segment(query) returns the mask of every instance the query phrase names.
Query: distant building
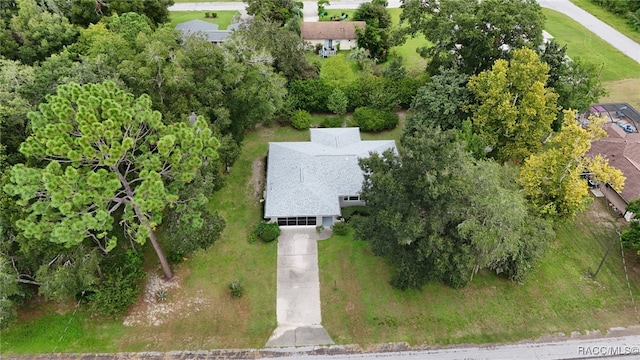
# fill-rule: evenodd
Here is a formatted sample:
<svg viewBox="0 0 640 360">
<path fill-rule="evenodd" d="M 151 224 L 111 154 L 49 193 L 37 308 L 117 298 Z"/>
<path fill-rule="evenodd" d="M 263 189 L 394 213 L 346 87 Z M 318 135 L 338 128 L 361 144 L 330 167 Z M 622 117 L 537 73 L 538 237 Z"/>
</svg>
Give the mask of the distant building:
<svg viewBox="0 0 640 360">
<path fill-rule="evenodd" d="M 338 49 L 343 50 L 349 50 L 357 47 L 357 39 L 356 28 L 364 29 L 367 24 L 363 21 L 327 21 L 325 22 L 305 22 L 301 23 L 301 36 L 303 40 L 309 42 L 313 45 L 321 44 L 324 48 L 320 51 L 320 55 L 325 56 L 335 55 L 335 53 Z"/>
<path fill-rule="evenodd" d="M 598 154 L 607 159 L 610 165 L 620 170 L 626 178 L 625 184 L 623 190 L 614 189 L 608 184 L 601 184 L 600 189 L 610 203 L 627 218 L 632 214 L 626 214 L 626 207 L 629 201 L 640 198 L 640 133 L 636 132 L 627 132 L 620 124 L 614 123 L 606 123 L 605 128 L 609 136 L 593 142 L 587 156 L 593 157 Z"/>
</svg>

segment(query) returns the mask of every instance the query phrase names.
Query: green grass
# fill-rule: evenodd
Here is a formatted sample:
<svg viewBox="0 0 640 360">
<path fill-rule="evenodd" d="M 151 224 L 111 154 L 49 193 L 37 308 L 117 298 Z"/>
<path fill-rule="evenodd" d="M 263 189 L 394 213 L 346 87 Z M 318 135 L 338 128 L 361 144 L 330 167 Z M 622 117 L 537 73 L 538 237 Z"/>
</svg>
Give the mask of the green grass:
<svg viewBox="0 0 640 360">
<path fill-rule="evenodd" d="M 351 236 L 335 237 L 319 244 L 319 253 L 323 322 L 335 342 L 367 344 L 406 340 L 412 344 L 447 344 L 472 342 L 515 341 L 551 333 L 623 326 L 636 322 L 624 279 L 619 248 L 614 248 L 596 282 L 583 276 L 587 269 L 594 271 L 610 238 L 615 234 L 610 220 L 591 211 L 578 217 L 578 221 L 560 226 L 557 231 L 558 238 L 525 285 L 518 285 L 488 273 L 480 273 L 466 289 L 456 290 L 436 284 L 427 285 L 422 291 L 402 292 L 389 287 L 390 267 L 383 260 L 372 255 L 366 242 L 352 240 Z M 74 314 L 72 306 L 32 303 L 21 309 L 19 323 L 0 334 L 0 354 L 149 351 L 192 350 L 222 348 L 261 348 L 276 326 L 276 242 L 250 244 L 246 238 L 261 217 L 260 198 L 265 176 L 259 162 L 266 156 L 269 141 L 308 141 L 310 132 L 274 125 L 247 134 L 241 155 L 226 179 L 226 186 L 210 198 L 209 207 L 225 216 L 227 226 L 221 238 L 208 251 L 198 251 L 174 269 L 180 288 L 169 290 L 166 305 L 175 310 L 158 326 L 141 324 L 128 327 L 123 325 L 122 319 L 110 320 L 93 318 L 81 309 Z M 396 129 L 374 134 L 362 133 L 363 139 L 400 139 L 404 116 Z M 241 279 L 245 290 L 242 298 L 233 300 L 225 286 L 235 279 Z M 632 271 L 633 293 L 638 297 L 637 276 Z M 145 308 L 142 302 L 129 310 L 135 312 Z M 158 269 L 154 258 L 150 261 L 151 269 Z M 323 115 L 314 114 L 314 120 L 322 121 Z"/>
<path fill-rule="evenodd" d="M 603 64 L 602 73 L 602 81 L 613 81 L 630 78 L 636 78 L 640 77 L 640 64 L 631 59 L 597 36 L 580 24 L 567 16 L 558 12 L 547 9 L 542 9 L 547 19 L 545 28 L 561 45 L 568 44 L 568 49 L 567 54 L 571 57 L 579 57 L 587 60 L 595 64 Z"/>
<path fill-rule="evenodd" d="M 636 31 L 628 24 L 627 20 L 595 4 L 588 0 L 570 0 L 571 2 L 607 24 L 626 36 L 638 43 L 640 43 L 640 32 Z"/>
<path fill-rule="evenodd" d="M 330 21 L 331 17 L 336 16 L 341 16 L 343 12 L 344 13 L 348 14 L 348 17 L 344 20 L 342 21 L 354 21 L 353 16 L 355 12 L 355 9 L 326 9 L 327 15 L 321 18 L 320 21 Z"/>
<path fill-rule="evenodd" d="M 174 27 L 178 24 L 184 22 L 197 19 L 206 21 L 217 24 L 219 25 L 219 29 L 222 30 L 226 29 L 231 22 L 234 15 L 238 13 L 237 11 L 171 11 L 170 14 L 170 26 Z M 205 18 L 205 13 L 212 13 L 214 12 L 218 14 L 218 18 Z"/>
<path fill-rule="evenodd" d="M 384 260 L 373 255 L 365 241 L 352 240 L 352 235 L 335 237 L 319 243 L 319 259 L 323 324 L 336 343 L 365 344 L 406 341 L 413 345 L 446 345 L 464 343 L 508 342 L 535 338 L 554 333 L 599 329 L 605 331 L 610 327 L 637 324 L 638 320 L 635 315 L 625 280 L 619 246 L 614 247 L 596 281 L 585 277 L 586 270 L 595 271 L 611 237 L 616 235 L 609 221 L 603 221 L 589 211 L 575 222 L 558 226 L 557 239 L 524 285 L 515 284 L 491 273 L 481 273 L 464 289 L 457 290 L 438 284 L 427 285 L 421 290 L 400 291 L 391 287 L 388 282 L 392 270 Z M 633 292 L 636 297 L 640 295 L 636 275 L 633 279 Z M 594 204 L 606 213 L 605 206 Z"/>
<path fill-rule="evenodd" d="M 253 177 L 254 162 L 266 156 L 269 141 L 309 141 L 309 131 L 296 131 L 289 127 L 274 126 L 247 134 L 242 154 L 226 178 L 226 186 L 210 198 L 209 209 L 219 211 L 228 223 L 221 238 L 207 251 L 198 251 L 181 264 L 172 266 L 181 288 L 168 291 L 167 306 L 175 308 L 175 312 L 163 318 L 165 322 L 157 326 L 144 325 L 124 326 L 121 319 L 115 321 L 93 318 L 82 312 L 72 315 L 69 309 L 61 310 L 51 306 L 39 306 L 21 309 L 19 324 L 0 334 L 0 352 L 7 354 L 75 352 L 167 351 L 179 349 L 250 348 L 262 347 L 276 326 L 276 264 L 277 242 L 249 244 L 247 235 L 261 218 L 260 186 L 254 186 L 252 178 L 264 182 L 263 172 Z M 226 287 L 228 283 L 239 278 L 245 290 L 241 299 L 232 299 Z M 157 268 L 157 260 L 152 258 L 152 268 Z M 59 342 L 59 335 L 65 333 L 64 337 Z"/>
<path fill-rule="evenodd" d="M 175 3 L 192 3 L 209 2 L 213 2 L 210 0 L 174 0 Z M 241 2 L 244 0 L 216 0 L 216 2 Z"/>
<path fill-rule="evenodd" d="M 48 310 L 45 315 L 30 319 L 23 319 L 8 331 L 3 332 L 0 337 L 0 353 L 18 353 L 28 354 L 62 352 L 84 352 L 88 350 L 96 352 L 107 352 L 114 351 L 116 341 L 120 339 L 126 329 L 117 322 L 110 320 L 104 320 L 96 321 L 81 311 L 74 314 L 72 310 L 63 315 L 58 314 L 54 309 L 44 306 Z M 35 310 L 38 314 L 41 310 Z"/>
</svg>

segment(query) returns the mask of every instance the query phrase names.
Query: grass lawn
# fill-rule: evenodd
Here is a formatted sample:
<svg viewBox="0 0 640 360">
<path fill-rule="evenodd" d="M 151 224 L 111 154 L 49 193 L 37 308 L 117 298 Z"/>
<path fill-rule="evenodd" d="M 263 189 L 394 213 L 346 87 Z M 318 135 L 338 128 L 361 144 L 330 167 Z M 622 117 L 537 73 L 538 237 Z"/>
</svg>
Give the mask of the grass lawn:
<svg viewBox="0 0 640 360">
<path fill-rule="evenodd" d="M 570 0 L 572 3 L 586 11 L 597 18 L 638 43 L 640 43 L 640 32 L 636 31 L 628 24 L 626 19 L 621 18 L 620 16 L 610 12 L 607 10 L 595 4 L 588 0 Z"/>
<path fill-rule="evenodd" d="M 640 110 L 640 77 L 635 79 L 628 79 L 604 83 L 605 88 L 609 91 L 609 95 L 599 98 L 601 103 L 618 102 L 626 102 L 633 106 L 636 110 Z"/>
<path fill-rule="evenodd" d="M 153 315 L 152 308 L 141 302 L 131 308 L 129 312 L 146 314 L 145 320 L 156 318 L 164 320 L 162 324 L 155 326 L 145 323 L 129 327 L 124 326 L 122 320 L 95 320 L 81 310 L 74 315 L 72 306 L 65 308 L 44 304 L 34 304 L 34 308 L 21 308 L 19 323 L 0 334 L 0 354 L 71 352 L 169 351 L 179 349 L 246 348 L 262 347 L 276 326 L 276 265 L 277 243 L 248 243 L 247 234 L 261 218 L 260 185 L 257 181 L 263 182 L 263 169 L 257 161 L 267 155 L 268 141 L 309 141 L 309 131 L 298 131 L 288 127 L 275 126 L 247 134 L 242 154 L 228 176 L 226 187 L 211 197 L 209 208 L 219 211 L 225 218 L 227 226 L 221 238 L 209 250 L 197 252 L 183 263 L 173 267 L 180 287 L 167 292 L 167 300 L 156 309 L 162 315 Z M 242 299 L 232 299 L 226 287 L 228 283 L 239 278 L 245 290 Z M 162 308 L 172 309 L 168 315 Z"/>
<path fill-rule="evenodd" d="M 331 21 L 330 19 L 334 16 L 341 16 L 343 12 L 344 13 L 348 14 L 348 17 L 343 21 L 354 21 L 353 18 L 354 12 L 355 14 L 355 9 L 326 9 L 327 15 L 320 19 L 320 21 Z"/>
<path fill-rule="evenodd" d="M 173 28 L 178 24 L 184 22 L 197 19 L 206 21 L 217 24 L 219 25 L 219 29 L 222 30 L 226 29 L 231 22 L 234 15 L 238 13 L 237 11 L 170 11 L 170 24 Z M 205 13 L 212 13 L 214 12 L 218 14 L 218 18 L 205 18 Z"/>
<path fill-rule="evenodd" d="M 586 270 L 595 271 L 612 236 L 616 236 L 613 221 L 608 217 L 606 207 L 597 201 L 585 214 L 580 214 L 575 222 L 562 225 L 557 228 L 557 239 L 524 285 L 515 284 L 491 273 L 480 273 L 467 288 L 457 290 L 438 284 L 430 284 L 422 289 L 403 292 L 392 288 L 389 284 L 391 269 L 385 261 L 372 255 L 366 242 L 353 240 L 352 235 L 335 237 L 319 243 L 319 255 L 323 324 L 336 343 L 365 344 L 406 341 L 413 345 L 444 345 L 466 343 L 508 342 L 565 332 L 599 329 L 605 331 L 612 326 L 626 326 L 638 323 L 626 284 L 619 245 L 612 250 L 596 281 L 585 277 Z M 632 287 L 636 300 L 640 293 L 637 283 L 638 275 L 632 272 Z M 629 254 L 628 265 L 632 257 L 637 263 L 637 256 Z"/>
<path fill-rule="evenodd" d="M 568 49 L 567 54 L 571 57 L 581 57 L 595 64 L 603 64 L 602 75 L 602 81 L 615 81 L 625 79 L 640 77 L 640 65 L 632 59 L 628 57 L 575 21 L 565 15 L 555 11 L 547 9 L 542 9 L 547 19 L 545 28 L 561 45 L 568 44 Z"/>
<path fill-rule="evenodd" d="M 175 3 L 191 3 L 208 2 L 212 2 L 212 0 L 174 0 Z M 243 2 L 243 0 L 217 0 L 214 2 Z"/>
</svg>

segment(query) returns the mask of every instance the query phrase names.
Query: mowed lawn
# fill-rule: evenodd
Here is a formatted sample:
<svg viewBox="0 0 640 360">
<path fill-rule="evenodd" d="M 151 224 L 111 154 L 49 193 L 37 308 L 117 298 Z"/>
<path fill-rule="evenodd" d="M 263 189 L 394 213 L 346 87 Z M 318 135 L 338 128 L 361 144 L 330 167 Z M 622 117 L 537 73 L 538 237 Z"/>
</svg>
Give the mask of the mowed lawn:
<svg viewBox="0 0 640 360">
<path fill-rule="evenodd" d="M 352 235 L 335 237 L 319 243 L 319 257 L 323 324 L 336 343 L 361 345 L 405 341 L 412 345 L 446 345 L 464 343 L 494 343 L 533 339 L 543 336 L 599 329 L 605 332 L 611 327 L 637 324 L 638 320 L 629 294 L 622 264 L 619 243 L 614 247 L 596 280 L 588 278 L 585 274 L 596 269 L 611 238 L 616 237 L 614 220 L 607 214 L 606 206 L 596 201 L 586 213 L 580 214 L 575 221 L 557 227 L 557 240 L 552 243 L 546 255 L 524 285 L 517 284 L 490 273 L 480 273 L 467 288 L 457 290 L 438 284 L 430 284 L 421 290 L 401 291 L 392 288 L 388 282 L 392 269 L 384 260 L 372 255 L 367 241 L 353 240 Z M 637 285 L 638 275 L 632 271 L 632 290 L 635 297 L 640 296 L 640 290 Z M 637 256 L 629 253 L 627 264 L 637 264 Z"/>
<path fill-rule="evenodd" d="M 226 29 L 231 22 L 234 15 L 239 13 L 236 11 L 170 11 L 170 26 L 174 28 L 177 24 L 192 20 L 201 20 L 211 22 L 219 25 L 218 29 L 222 30 Z M 217 14 L 217 18 L 205 18 L 206 13 L 210 14 L 215 12 Z"/>
<path fill-rule="evenodd" d="M 142 323 L 132 326 L 123 326 L 123 319 L 107 319 L 93 318 L 81 308 L 74 312 L 73 304 L 60 306 L 38 302 L 21 309 L 19 323 L 0 334 L 0 353 L 11 354 L 143 351 L 197 350 L 219 348 L 258 348 L 264 345 L 276 325 L 276 242 L 266 244 L 259 242 L 250 245 L 247 235 L 262 218 L 259 192 L 264 176 L 258 163 L 266 156 L 269 141 L 309 141 L 309 131 L 298 131 L 288 127 L 272 126 L 247 134 L 241 155 L 226 178 L 226 186 L 210 198 L 209 209 L 221 212 L 228 224 L 221 238 L 208 251 L 198 251 L 181 264 L 173 265 L 179 288 L 167 290 L 167 301 L 151 307 L 141 301 L 130 309 L 129 313 L 142 312 Z M 241 299 L 232 299 L 226 285 L 237 279 L 241 280 L 245 291 Z M 151 268 L 157 268 L 157 259 L 150 257 Z M 152 325 L 153 319 L 163 320 L 160 325 Z"/>
<path fill-rule="evenodd" d="M 555 11 L 547 9 L 542 9 L 547 19 L 545 28 L 561 45 L 568 44 L 568 49 L 567 54 L 571 57 L 578 57 L 583 58 L 595 64 L 602 65 L 602 71 L 601 76 L 603 82 L 634 78 L 640 78 L 640 64 L 625 55 L 577 22 L 565 15 Z"/>
</svg>

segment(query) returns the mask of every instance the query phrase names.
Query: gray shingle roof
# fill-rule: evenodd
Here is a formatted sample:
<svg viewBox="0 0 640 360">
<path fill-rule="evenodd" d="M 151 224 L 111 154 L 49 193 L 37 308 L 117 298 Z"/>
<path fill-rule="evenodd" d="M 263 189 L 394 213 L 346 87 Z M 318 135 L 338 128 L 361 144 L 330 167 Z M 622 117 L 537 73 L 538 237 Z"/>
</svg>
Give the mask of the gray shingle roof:
<svg viewBox="0 0 640 360">
<path fill-rule="evenodd" d="M 360 191 L 364 178 L 358 163 L 359 158 L 368 157 L 371 152 L 381 153 L 389 148 L 398 153 L 394 140 L 361 141 L 359 128 L 336 128 L 334 129 L 310 129 L 311 142 L 269 142 L 267 177 L 265 192 L 265 217 L 310 216 L 319 216 L 340 215 L 339 197 L 343 195 L 357 195 Z"/>
<path fill-rule="evenodd" d="M 219 30 L 217 24 L 216 24 L 201 20 L 192 20 L 176 25 L 176 29 L 182 31 L 186 35 L 190 34 L 201 33 L 205 35 L 208 41 L 213 42 L 224 42 L 230 35 L 235 28 L 224 30 Z"/>
</svg>

